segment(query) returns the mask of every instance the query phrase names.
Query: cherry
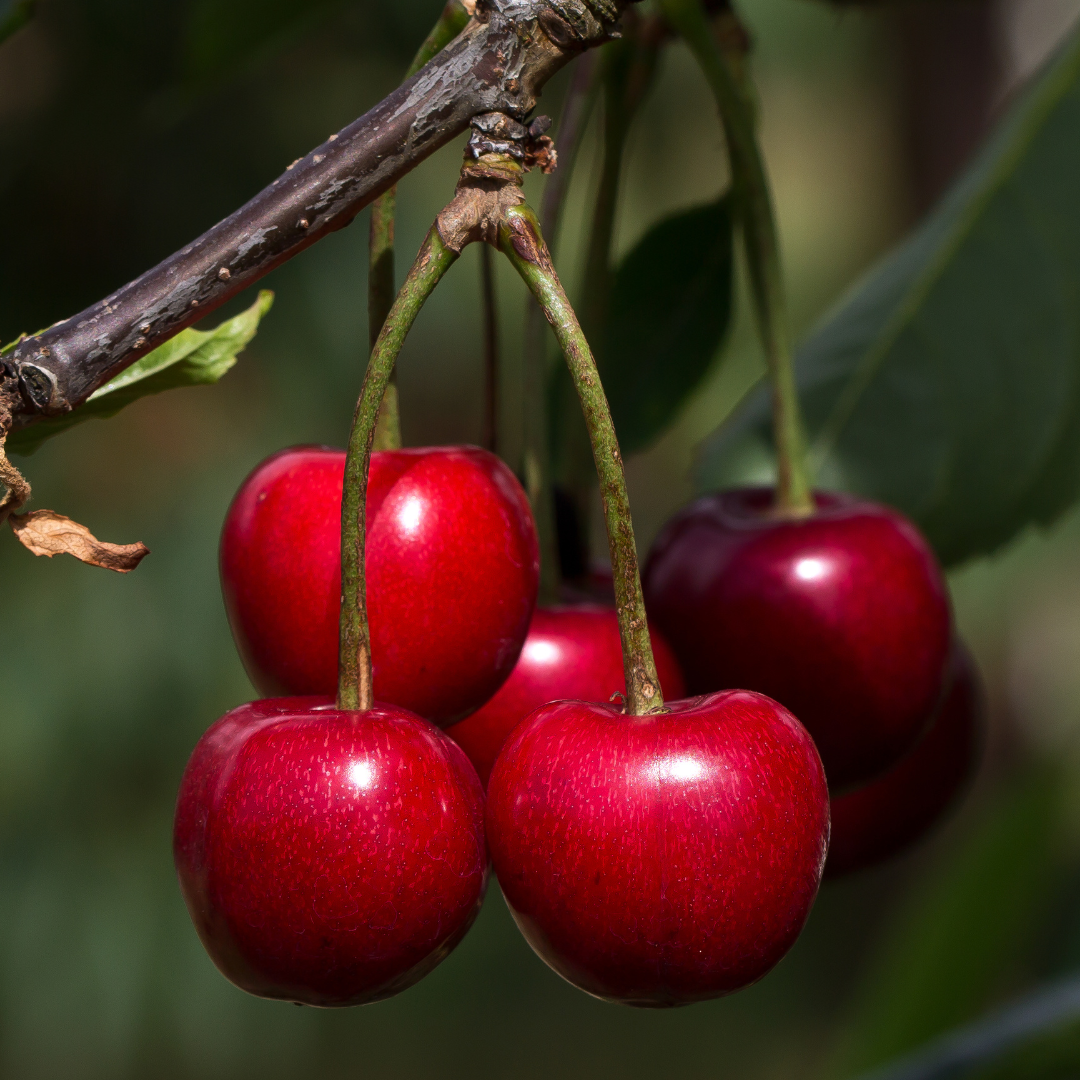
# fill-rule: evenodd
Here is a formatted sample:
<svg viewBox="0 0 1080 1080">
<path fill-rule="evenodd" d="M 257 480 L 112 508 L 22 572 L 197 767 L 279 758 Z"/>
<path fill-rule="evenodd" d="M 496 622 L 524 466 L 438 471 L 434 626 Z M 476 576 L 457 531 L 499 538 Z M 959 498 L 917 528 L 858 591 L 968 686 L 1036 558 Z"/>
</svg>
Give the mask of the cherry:
<svg viewBox="0 0 1080 1080">
<path fill-rule="evenodd" d="M 444 959 L 465 934 L 479 910 L 486 889 L 487 867 L 483 830 L 483 791 L 463 752 L 433 725 L 396 706 L 378 705 L 365 713 L 342 712 L 329 700 L 311 697 L 257 701 L 233 710 L 211 727 L 198 743 L 183 777 L 175 817 L 174 854 L 182 890 L 192 919 L 208 953 L 225 976 L 252 994 L 321 1006 L 355 1005 L 383 999 L 412 985 Z"/>
<path fill-rule="evenodd" d="M 951 687 L 929 730 L 911 752 L 884 775 L 860 788 L 832 798 L 832 833 L 825 873 L 827 877 L 836 877 L 889 858 L 922 838 L 953 804 L 974 773 L 983 746 L 985 722 L 984 693 L 973 659 L 961 643 L 954 647 L 950 669 Z"/>
<path fill-rule="evenodd" d="M 719 996 L 753 983 L 773 967 L 797 938 L 818 891 L 829 835 L 828 792 L 818 754 L 806 730 L 782 706 L 758 693 L 731 691 L 672 703 L 661 712 L 631 718 L 610 705 L 560 701 L 542 706 L 513 731 L 494 766 L 488 786 L 487 833 L 494 869 L 519 927 L 539 956 L 571 983 L 596 996 L 633 1005 L 672 1006 Z"/>
<path fill-rule="evenodd" d="M 447 730 L 447 734 L 464 748 L 485 786 L 501 747 L 516 724 L 544 703 L 559 699 L 578 699 L 603 703 L 626 691 L 620 638 L 616 610 L 598 605 L 581 604 L 536 609 L 520 658 L 508 680 L 491 699 L 475 713 Z M 682 675 L 668 645 L 654 632 L 650 634 L 662 690 L 666 698 L 679 698 L 685 694 Z"/>
<path fill-rule="evenodd" d="M 931 551 L 914 526 L 896 511 L 842 494 L 816 493 L 816 512 L 805 518 L 780 518 L 771 513 L 773 494 L 767 489 L 739 489 L 707 496 L 686 507 L 668 523 L 653 547 L 642 582 L 650 615 L 675 651 L 693 694 L 737 686 L 761 691 L 786 705 L 808 729 L 817 744 L 832 788 L 865 781 L 888 768 L 914 745 L 942 696 L 951 640 L 951 617 L 946 585 Z"/>
<path fill-rule="evenodd" d="M 367 595 L 377 700 L 398 704 L 440 724 L 453 723 L 482 705 L 511 673 L 526 635 L 537 593 L 539 560 L 535 527 L 525 494 L 509 469 L 496 456 L 475 447 L 433 447 L 372 454 L 367 499 Z M 334 694 L 338 682 L 341 500 L 345 452 L 323 447 L 300 447 L 281 451 L 258 466 L 240 488 L 226 517 L 220 555 L 223 590 L 233 635 L 253 683 L 263 695 Z"/>
</svg>

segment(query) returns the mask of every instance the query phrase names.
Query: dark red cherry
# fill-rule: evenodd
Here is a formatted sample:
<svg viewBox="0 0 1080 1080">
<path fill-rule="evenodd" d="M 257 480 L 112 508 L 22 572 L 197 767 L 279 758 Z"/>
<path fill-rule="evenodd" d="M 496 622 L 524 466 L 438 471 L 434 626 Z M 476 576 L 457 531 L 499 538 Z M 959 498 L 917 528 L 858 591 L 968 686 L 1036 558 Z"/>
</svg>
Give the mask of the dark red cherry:
<svg viewBox="0 0 1080 1080">
<path fill-rule="evenodd" d="M 586 604 L 536 609 L 520 658 L 512 673 L 494 697 L 472 715 L 446 731 L 465 750 L 485 785 L 500 749 L 514 726 L 542 704 L 564 698 L 608 703 L 614 694 L 625 694 L 622 652 L 616 610 L 608 607 Z M 685 694 L 683 678 L 669 647 L 654 631 L 651 635 L 657 670 L 665 698 L 676 699 Z"/>
<path fill-rule="evenodd" d="M 535 527 L 525 494 L 509 469 L 496 456 L 475 447 L 439 447 L 372 454 L 367 503 L 367 593 L 376 696 L 446 725 L 470 713 L 490 698 L 512 671 L 527 632 L 537 593 L 539 560 Z M 223 591 L 234 637 L 252 681 L 263 695 L 335 694 L 338 670 L 341 498 L 345 452 L 313 446 L 284 450 L 262 463 L 242 485 L 225 519 L 220 556 Z"/>
<path fill-rule="evenodd" d="M 379 705 L 365 713 L 342 712 L 324 698 L 260 700 L 232 711 L 210 728 L 197 745 L 181 783 L 174 828 L 174 855 L 182 890 L 193 922 L 211 958 L 226 977 L 252 994 L 321 1006 L 357 1005 L 386 998 L 414 984 L 446 957 L 468 930 L 482 903 L 487 880 L 482 788 L 463 752 L 433 725 L 398 707 Z"/>
<path fill-rule="evenodd" d="M 649 557 L 643 581 L 649 613 L 676 653 L 692 694 L 739 686 L 763 692 L 786 705 L 812 733 L 833 789 L 867 780 L 891 766 L 915 744 L 942 697 L 951 639 L 951 617 L 947 590 L 934 556 L 914 526 L 894 510 L 841 494 L 817 493 L 817 512 L 804 519 L 777 518 L 771 511 L 774 495 L 767 489 L 742 489 L 706 496 L 684 509 L 664 528 Z"/>
<path fill-rule="evenodd" d="M 489 847 L 502 890 L 525 937 L 540 956 L 569 982 L 598 997 L 633 1005 L 670 1006 L 716 997 L 748 985 L 770 970 L 797 939 L 818 891 L 829 835 L 828 793 L 821 763 L 809 734 L 782 706 L 758 693 L 732 691 L 671 703 L 664 712 L 641 717 L 626 717 L 613 706 L 561 701 L 543 706 L 515 728 L 496 762 L 488 785 L 487 830 Z"/>
<path fill-rule="evenodd" d="M 955 644 L 950 668 L 951 684 L 947 696 L 928 731 L 912 751 L 884 775 L 858 789 L 832 797 L 832 835 L 825 876 L 836 877 L 890 858 L 922 838 L 957 800 L 975 771 L 984 743 L 985 715 L 983 688 L 973 659 L 962 643 Z"/>
</svg>

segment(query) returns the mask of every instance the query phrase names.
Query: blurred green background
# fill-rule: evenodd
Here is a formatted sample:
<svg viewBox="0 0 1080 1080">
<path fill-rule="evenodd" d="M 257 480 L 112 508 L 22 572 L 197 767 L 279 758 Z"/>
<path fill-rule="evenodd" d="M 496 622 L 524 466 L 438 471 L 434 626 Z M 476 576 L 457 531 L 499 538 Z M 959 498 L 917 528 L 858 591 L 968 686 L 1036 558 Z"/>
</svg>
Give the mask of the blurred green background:
<svg viewBox="0 0 1080 1080">
<path fill-rule="evenodd" d="M 989 682 L 992 732 L 987 760 L 964 807 L 919 850 L 886 867 L 825 887 L 803 938 L 770 976 L 734 998 L 669 1013 L 640 1013 L 596 1002 L 563 983 L 534 957 L 513 926 L 495 886 L 472 934 L 430 978 L 396 999 L 360 1010 L 323 1012 L 249 998 L 219 977 L 191 930 L 172 872 L 171 807 L 188 753 L 214 718 L 252 695 L 226 628 L 216 573 L 217 534 L 232 492 L 263 455 L 292 442 L 343 443 L 366 354 L 366 215 L 268 277 L 278 301 L 238 366 L 221 384 L 142 400 L 113 421 L 84 424 L 20 463 L 35 485 L 35 502 L 79 519 L 105 540 L 146 542 L 154 554 L 124 579 L 63 559 L 35 559 L 8 538 L 0 548 L 0 1075 L 23 1078 L 470 1077 L 838 1077 L 857 1074 L 1050 977 L 1080 968 L 1080 667 L 1080 515 L 952 574 L 957 615 Z M 33 23 L 0 48 L 0 341 L 76 312 L 192 239 L 392 89 L 442 0 L 175 0 L 46 0 Z M 799 334 L 930 205 L 1015 86 L 1036 67 L 1080 7 L 1061 0 L 843 11 L 804 0 L 747 0 L 742 9 L 754 32 L 766 148 L 774 175 L 796 327 Z M 662 214 L 713 199 L 726 180 L 722 142 L 704 82 L 680 46 L 666 51 L 656 89 L 634 130 L 616 244 L 624 251 Z M 481 380 L 478 258 L 470 251 L 424 311 L 399 364 L 405 438 L 412 445 L 479 438 Z M 735 328 L 705 387 L 656 445 L 627 463 L 641 549 L 691 492 L 693 446 L 725 416 L 761 370 L 743 300 Z M 398 256 L 403 268 L 453 187 L 461 150 L 452 144 L 399 185 Z M 518 460 L 522 288 L 500 267 L 505 456 Z M 569 284 L 577 283 L 597 147 L 584 144 L 557 258 Z M 999 1063 L 993 1076 L 1075 1075 L 1080 1034 L 1068 1029 L 1031 1056 Z M 557 116 L 567 73 L 552 82 L 541 109 Z"/>
</svg>

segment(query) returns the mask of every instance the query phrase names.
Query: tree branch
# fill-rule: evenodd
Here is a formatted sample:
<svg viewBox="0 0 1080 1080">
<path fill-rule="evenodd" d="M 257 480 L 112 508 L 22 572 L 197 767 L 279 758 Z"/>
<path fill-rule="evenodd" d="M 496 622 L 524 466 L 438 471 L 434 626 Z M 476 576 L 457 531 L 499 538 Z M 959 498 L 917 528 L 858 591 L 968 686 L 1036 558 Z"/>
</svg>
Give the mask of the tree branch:
<svg viewBox="0 0 1080 1080">
<path fill-rule="evenodd" d="M 412 78 L 359 119 L 297 162 L 261 193 L 194 242 L 91 308 L 19 343 L 0 358 L 0 394 L 16 429 L 43 417 L 69 412 L 116 374 L 330 232 L 346 226 L 368 204 L 436 150 L 466 130 L 473 115 L 497 110 L 522 119 L 533 109 L 548 78 L 583 49 L 603 43 L 615 34 L 619 14 L 634 0 L 479 0 L 474 18 L 462 34 Z"/>
</svg>

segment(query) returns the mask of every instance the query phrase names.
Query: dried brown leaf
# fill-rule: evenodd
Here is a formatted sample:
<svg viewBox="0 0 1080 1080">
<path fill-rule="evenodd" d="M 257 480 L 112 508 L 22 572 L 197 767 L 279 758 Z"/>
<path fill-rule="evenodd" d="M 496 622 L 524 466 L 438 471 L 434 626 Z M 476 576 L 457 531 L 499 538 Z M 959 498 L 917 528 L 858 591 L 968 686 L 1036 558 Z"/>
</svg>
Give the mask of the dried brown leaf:
<svg viewBox="0 0 1080 1080">
<path fill-rule="evenodd" d="M 98 541 L 86 527 L 51 510 L 39 510 L 24 515 L 12 514 L 8 520 L 18 540 L 35 555 L 51 557 L 58 554 L 69 554 L 88 564 L 121 573 L 127 573 L 134 569 L 150 551 L 143 543 L 119 545 Z"/>
</svg>

